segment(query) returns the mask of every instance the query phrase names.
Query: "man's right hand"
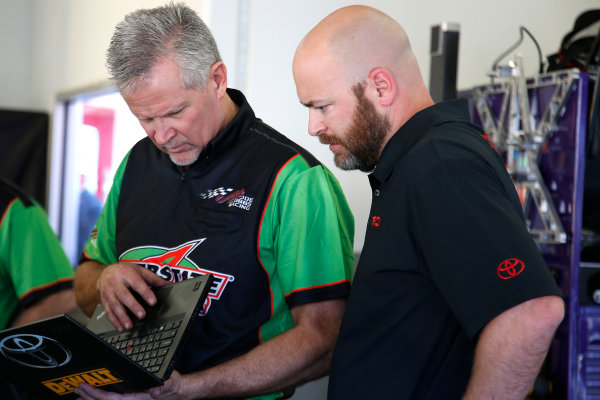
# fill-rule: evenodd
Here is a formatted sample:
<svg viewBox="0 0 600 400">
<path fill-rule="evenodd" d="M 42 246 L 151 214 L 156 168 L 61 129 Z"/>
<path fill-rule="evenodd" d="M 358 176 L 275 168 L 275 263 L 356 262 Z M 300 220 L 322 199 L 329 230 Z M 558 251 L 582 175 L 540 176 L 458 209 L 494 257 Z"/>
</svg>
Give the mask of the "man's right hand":
<svg viewBox="0 0 600 400">
<path fill-rule="evenodd" d="M 107 317 L 114 326 L 121 332 L 129 329 L 133 327 L 133 322 L 125 309 L 129 309 L 136 316 L 141 319 L 145 317 L 145 311 L 143 306 L 137 301 L 132 292 L 133 291 L 137 292 L 146 303 L 152 306 L 156 303 L 156 297 L 150 288 L 152 286 L 163 286 L 169 283 L 152 272 L 138 265 L 130 263 L 116 263 L 105 267 L 96 282 L 96 287 L 99 293 L 102 304 L 104 305 Z"/>
</svg>

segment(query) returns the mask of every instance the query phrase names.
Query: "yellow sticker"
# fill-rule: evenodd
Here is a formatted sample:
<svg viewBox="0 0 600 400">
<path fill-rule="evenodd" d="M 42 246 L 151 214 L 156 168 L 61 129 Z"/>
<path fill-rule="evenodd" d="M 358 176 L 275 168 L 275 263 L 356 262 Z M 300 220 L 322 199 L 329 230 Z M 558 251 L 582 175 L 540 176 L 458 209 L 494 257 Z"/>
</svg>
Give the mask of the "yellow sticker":
<svg viewBox="0 0 600 400">
<path fill-rule="evenodd" d="M 61 395 L 72 393 L 76 387 L 78 387 L 81 382 L 84 382 L 96 387 L 108 385 L 115 383 L 122 382 L 122 380 L 114 376 L 112 372 L 105 368 L 88 371 L 42 382 L 42 384 L 55 393 Z"/>
</svg>

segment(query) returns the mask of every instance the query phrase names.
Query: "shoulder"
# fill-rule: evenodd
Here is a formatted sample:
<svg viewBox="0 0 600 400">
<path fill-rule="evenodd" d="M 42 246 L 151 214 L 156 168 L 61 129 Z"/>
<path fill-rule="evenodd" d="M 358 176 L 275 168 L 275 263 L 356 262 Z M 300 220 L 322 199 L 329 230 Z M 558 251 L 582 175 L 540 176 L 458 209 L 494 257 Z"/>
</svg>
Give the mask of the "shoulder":
<svg viewBox="0 0 600 400">
<path fill-rule="evenodd" d="M 14 200 L 18 200 L 26 208 L 30 207 L 34 205 L 32 199 L 19 188 L 13 184 L 0 178 L 0 210 L 3 214 L 8 207 Z"/>
<path fill-rule="evenodd" d="M 483 169 L 489 172 L 494 171 L 504 171 L 504 166 L 499 156 L 486 139 L 484 133 L 475 125 L 462 121 L 450 121 L 445 123 L 431 127 L 407 155 L 407 161 L 413 168 L 416 176 L 422 177 L 441 168 L 446 169 L 450 166 L 462 167 L 470 169 Z"/>
<path fill-rule="evenodd" d="M 284 135 L 261 120 L 257 118 L 252 126 L 250 130 L 250 137 L 257 141 L 262 148 L 264 155 L 269 155 L 290 159 L 296 156 L 300 156 L 309 168 L 316 166 L 321 165 L 320 161 L 315 158 L 311 153 Z"/>
<path fill-rule="evenodd" d="M 467 122 L 458 120 L 459 121 L 448 121 L 431 127 L 423 136 L 423 137 L 415 147 L 417 151 L 428 145 L 437 153 L 440 158 L 473 157 L 480 157 L 490 155 L 493 151 L 488 141 L 484 139 L 482 130 L 477 126 Z"/>
</svg>

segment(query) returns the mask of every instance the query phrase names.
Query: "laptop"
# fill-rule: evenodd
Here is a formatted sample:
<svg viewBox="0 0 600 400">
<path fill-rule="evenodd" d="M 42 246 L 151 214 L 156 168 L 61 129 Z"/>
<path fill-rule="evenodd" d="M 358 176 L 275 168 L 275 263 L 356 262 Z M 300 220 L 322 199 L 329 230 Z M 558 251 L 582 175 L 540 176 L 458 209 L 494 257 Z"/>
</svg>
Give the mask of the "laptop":
<svg viewBox="0 0 600 400">
<path fill-rule="evenodd" d="M 201 311 L 213 279 L 212 275 L 208 274 L 153 289 L 158 301 L 154 307 L 146 306 L 147 315 L 142 321 L 134 317 L 134 328 L 120 334 L 107 319 L 103 306 L 99 304 L 86 327 L 68 314 L 53 317 L 26 325 L 5 330 L 0 332 L 0 367 L 2 378 L 12 383 L 28 395 L 27 399 L 72 399 L 77 397 L 73 391 L 81 381 L 108 391 L 123 393 L 142 391 L 162 384 L 170 376 L 191 324 Z"/>
</svg>

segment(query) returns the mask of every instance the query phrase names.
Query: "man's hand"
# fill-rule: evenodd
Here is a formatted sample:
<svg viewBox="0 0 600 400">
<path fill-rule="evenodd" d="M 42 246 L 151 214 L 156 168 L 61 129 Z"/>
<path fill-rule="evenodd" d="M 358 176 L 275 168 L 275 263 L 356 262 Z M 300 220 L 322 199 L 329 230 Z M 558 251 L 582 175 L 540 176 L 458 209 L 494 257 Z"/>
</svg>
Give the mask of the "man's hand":
<svg viewBox="0 0 600 400">
<path fill-rule="evenodd" d="M 82 382 L 76 390 L 81 399 L 88 400 L 176 400 L 186 400 L 192 398 L 183 394 L 183 390 L 186 388 L 185 377 L 174 370 L 170 378 L 165 382 L 163 386 L 153 388 L 145 392 L 122 394 L 102 390 Z"/>
<path fill-rule="evenodd" d="M 141 319 L 145 317 L 145 312 L 144 308 L 133 295 L 132 291 L 136 291 L 146 303 L 152 306 L 156 303 L 156 297 L 149 286 L 163 286 L 169 283 L 156 275 L 152 272 L 138 265 L 130 263 L 117 263 L 105 267 L 96 283 L 96 287 L 100 295 L 101 301 L 105 308 L 107 317 L 112 324 L 120 331 L 129 329 L 134 325 L 126 310 L 129 309 L 137 318 Z"/>
<path fill-rule="evenodd" d="M 186 380 L 186 375 L 180 375 L 177 371 L 173 371 L 169 380 L 165 381 L 163 386 L 153 388 L 149 391 L 152 399 L 167 400 L 181 400 L 190 399 L 194 396 L 188 396 L 184 393 L 188 387 Z"/>
<path fill-rule="evenodd" d="M 86 383 L 80 383 L 78 387 L 75 389 L 75 393 L 79 396 L 78 399 L 89 400 L 153 400 L 148 391 L 136 393 L 132 393 L 122 394 L 114 392 L 105 391 L 94 387 Z"/>
<path fill-rule="evenodd" d="M 135 299 L 132 293 L 137 292 L 144 301 L 151 305 L 155 304 L 156 298 L 149 286 L 163 286 L 169 283 L 149 271 L 138 265 L 130 263 L 119 263 L 106 265 L 90 260 L 79 265 L 76 270 L 74 285 L 76 299 L 78 304 L 87 315 L 91 316 L 100 301 L 104 304 L 108 318 L 120 331 L 132 327 L 132 322 L 126 311 L 126 307 L 135 315 L 145 316 L 145 311 L 141 304 Z"/>
</svg>

